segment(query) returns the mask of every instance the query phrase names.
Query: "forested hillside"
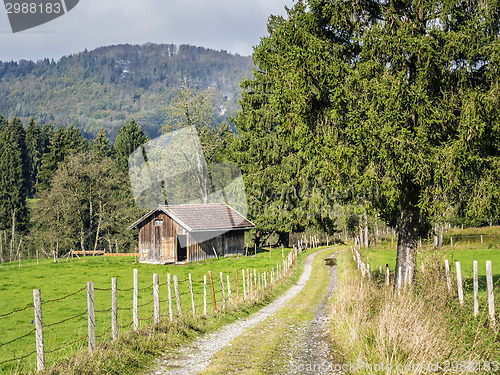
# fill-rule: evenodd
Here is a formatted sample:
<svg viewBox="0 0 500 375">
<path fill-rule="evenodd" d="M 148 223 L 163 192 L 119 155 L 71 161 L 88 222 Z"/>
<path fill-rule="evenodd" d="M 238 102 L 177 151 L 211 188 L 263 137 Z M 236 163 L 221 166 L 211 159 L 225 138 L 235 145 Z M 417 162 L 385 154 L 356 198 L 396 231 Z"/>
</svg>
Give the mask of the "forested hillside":
<svg viewBox="0 0 500 375">
<path fill-rule="evenodd" d="M 0 112 L 7 118 L 19 117 L 26 125 L 32 116 L 37 122 L 64 126 L 72 124 L 81 129 L 90 138 L 94 137 L 102 126 L 111 139 L 115 138 L 119 128 L 123 126 L 128 117 L 133 116 L 151 138 L 157 136 L 159 128 L 168 119 L 165 110 L 185 82 L 201 90 L 212 88 L 215 94 L 214 98 L 215 106 L 213 120 L 219 123 L 227 119 L 230 114 L 234 115 L 238 108 L 238 99 L 240 95 L 239 83 L 243 77 L 250 77 L 253 64 L 251 58 L 188 45 L 161 44 L 131 45 L 127 44 L 100 48 L 64 57 L 57 62 L 46 59 L 38 61 L 0 62 Z"/>
</svg>

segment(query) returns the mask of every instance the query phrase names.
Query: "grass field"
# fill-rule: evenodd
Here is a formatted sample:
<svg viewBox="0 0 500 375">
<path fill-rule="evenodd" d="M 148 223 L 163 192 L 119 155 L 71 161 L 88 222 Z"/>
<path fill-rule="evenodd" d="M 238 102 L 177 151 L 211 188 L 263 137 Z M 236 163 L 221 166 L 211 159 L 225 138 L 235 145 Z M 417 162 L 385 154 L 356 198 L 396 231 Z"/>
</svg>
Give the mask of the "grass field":
<svg viewBox="0 0 500 375">
<path fill-rule="evenodd" d="M 97 341 L 109 340 L 110 334 L 111 278 L 116 276 L 118 285 L 118 323 L 122 331 L 129 330 L 132 320 L 132 299 L 133 269 L 137 268 L 139 272 L 139 305 L 146 305 L 139 308 L 140 323 L 144 326 L 152 322 L 153 309 L 152 298 L 152 281 L 154 272 L 160 274 L 160 283 L 161 315 L 168 316 L 167 289 L 165 285 L 168 273 L 178 276 L 184 314 L 191 314 L 191 298 L 189 290 L 188 273 L 192 274 L 197 313 L 202 313 L 203 295 L 203 276 L 212 271 L 218 302 L 221 298 L 219 273 L 224 272 L 224 283 L 229 274 L 234 294 L 234 270 L 237 269 L 241 296 L 243 293 L 241 269 L 257 269 L 258 274 L 265 271 L 266 266 L 275 267 L 277 262 L 282 262 L 281 249 L 273 250 L 270 258 L 268 250 L 260 250 L 256 256 L 246 257 L 234 257 L 195 263 L 180 266 L 168 265 L 134 264 L 134 258 L 103 257 L 89 257 L 55 263 L 48 259 L 42 259 L 37 266 L 36 261 L 23 261 L 21 268 L 16 262 L 0 265 L 0 322 L 3 334 L 0 339 L 0 362 L 26 355 L 35 350 L 35 333 L 28 334 L 34 329 L 33 296 L 33 289 L 41 289 L 46 359 L 47 364 L 66 356 L 77 348 L 86 345 L 87 325 L 87 303 L 86 290 L 87 280 L 95 283 L 96 335 L 100 336 Z M 33 368 L 35 361 L 35 354 L 21 361 L 11 361 L 0 365 L 0 372 L 6 373 L 19 372 Z M 53 351 L 68 343 L 81 339 L 77 343 L 61 350 Z M 11 343 L 8 342 L 27 334 L 27 336 Z M 46 301 L 55 300 L 69 295 L 69 297 L 48 303 Z M 208 310 L 211 311 L 210 294 Z M 285 255 L 291 250 L 285 248 Z M 23 310 L 11 314 L 15 310 Z"/>
<path fill-rule="evenodd" d="M 418 249 L 418 266 L 422 261 L 428 261 L 433 258 L 435 258 L 442 262 L 444 268 L 444 260 L 448 259 L 450 263 L 450 267 L 453 273 L 455 270 L 455 262 L 460 262 L 463 278 L 470 279 L 473 275 L 473 261 L 478 260 L 478 273 L 481 280 L 485 281 L 486 277 L 485 260 L 492 260 L 493 279 L 496 283 L 500 277 L 500 226 L 495 227 L 454 229 L 443 235 L 443 247 L 438 249 L 433 249 L 433 244 L 429 241 L 423 241 L 422 245 Z M 378 270 L 380 266 L 384 267 L 387 263 L 392 271 L 394 271 L 396 262 L 396 238 L 393 243 L 390 236 L 389 237 L 365 249 L 361 249 L 361 253 L 366 263 L 370 264 L 370 270 Z M 485 289 L 484 284 L 480 282 L 480 288 Z M 481 244 L 481 235 L 483 235 L 483 244 Z M 453 246 L 451 246 L 451 238 L 453 238 Z"/>
</svg>

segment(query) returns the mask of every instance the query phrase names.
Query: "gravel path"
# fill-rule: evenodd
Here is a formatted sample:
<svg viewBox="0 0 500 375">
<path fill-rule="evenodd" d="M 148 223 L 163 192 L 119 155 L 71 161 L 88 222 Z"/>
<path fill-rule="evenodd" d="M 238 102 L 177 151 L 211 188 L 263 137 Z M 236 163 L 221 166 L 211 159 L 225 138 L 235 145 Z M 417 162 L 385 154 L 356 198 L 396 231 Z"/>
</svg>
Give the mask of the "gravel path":
<svg viewBox="0 0 500 375">
<path fill-rule="evenodd" d="M 336 289 L 338 277 L 337 274 L 337 265 L 329 267 L 330 278 L 328 287 L 319 305 L 310 307 L 315 309 L 313 319 L 300 326 L 292 328 L 289 334 L 293 336 L 293 345 L 286 348 L 290 360 L 290 364 L 287 369 L 289 374 L 343 374 L 343 372 L 338 370 L 335 365 L 343 362 L 341 354 L 333 350 L 329 336 L 329 320 L 327 310 L 327 304 L 328 300 Z"/>
<path fill-rule="evenodd" d="M 315 256 L 325 250 L 321 250 L 311 254 L 304 259 L 304 270 L 298 282 L 287 290 L 284 294 L 262 309 L 245 319 L 240 319 L 235 322 L 230 324 L 215 332 L 203 336 L 198 339 L 190 346 L 185 347 L 180 350 L 179 357 L 173 358 L 164 358 L 159 360 L 152 374 L 156 375 L 165 374 L 179 374 L 181 375 L 194 374 L 206 368 L 215 354 L 225 347 L 236 337 L 240 335 L 246 330 L 253 327 L 287 305 L 303 288 L 310 277 L 312 269 L 312 263 Z"/>
</svg>

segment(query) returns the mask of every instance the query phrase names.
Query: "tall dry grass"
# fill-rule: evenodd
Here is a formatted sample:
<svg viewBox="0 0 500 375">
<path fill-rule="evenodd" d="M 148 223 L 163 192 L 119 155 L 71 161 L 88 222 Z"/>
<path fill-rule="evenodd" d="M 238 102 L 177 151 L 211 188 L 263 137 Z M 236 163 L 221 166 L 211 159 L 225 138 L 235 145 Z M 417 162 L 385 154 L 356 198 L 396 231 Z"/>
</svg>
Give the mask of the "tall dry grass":
<svg viewBox="0 0 500 375">
<path fill-rule="evenodd" d="M 439 371 L 437 366 L 453 368 L 453 374 L 468 373 L 480 373 L 480 371 L 471 371 L 464 365 L 460 368 L 460 363 L 468 365 L 494 359 L 500 353 L 499 349 L 498 336 L 491 332 L 481 319 L 468 319 L 466 314 L 455 304 L 447 289 L 445 276 L 438 261 L 431 260 L 425 266 L 425 274 L 420 272 L 414 285 L 399 291 L 385 285 L 382 275 L 375 273 L 371 279 L 363 278 L 355 268 L 350 252 L 345 252 L 340 258 L 339 286 L 332 302 L 331 321 L 331 330 L 334 341 L 346 355 L 346 361 L 358 362 L 371 365 L 358 367 L 359 373 L 372 374 L 408 374 L 445 373 L 444 369 Z"/>
</svg>

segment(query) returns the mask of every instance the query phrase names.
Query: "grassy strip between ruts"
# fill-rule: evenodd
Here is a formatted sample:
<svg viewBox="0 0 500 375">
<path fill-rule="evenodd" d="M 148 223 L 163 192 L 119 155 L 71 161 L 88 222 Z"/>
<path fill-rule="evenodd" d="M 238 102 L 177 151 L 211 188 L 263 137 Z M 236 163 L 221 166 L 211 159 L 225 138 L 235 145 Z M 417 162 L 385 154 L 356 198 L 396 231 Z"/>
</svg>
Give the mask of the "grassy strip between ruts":
<svg viewBox="0 0 500 375">
<path fill-rule="evenodd" d="M 313 271 L 309 280 L 300 293 L 284 308 L 238 337 L 233 340 L 229 346 L 217 354 L 211 364 L 202 374 L 261 374 L 265 373 L 282 374 L 288 374 L 293 373 L 293 363 L 301 348 L 296 345 L 294 331 L 314 319 L 315 308 L 324 296 L 329 280 L 327 267 L 323 265 L 323 259 L 328 255 L 340 249 L 340 247 L 336 246 L 316 256 L 313 263 Z"/>
<path fill-rule="evenodd" d="M 490 327 L 487 314 L 483 311 L 477 318 L 473 317 L 468 300 L 464 307 L 459 306 L 455 296 L 450 295 L 446 287 L 446 280 L 440 260 L 429 259 L 425 264 L 425 273 L 419 273 L 413 285 L 399 292 L 385 286 L 382 278 L 362 278 L 354 263 L 351 252 L 346 252 L 339 257 L 339 287 L 332 302 L 331 321 L 331 330 L 334 341 L 341 349 L 343 353 L 348 353 L 346 360 L 353 364 L 353 372 L 363 374 L 425 374 L 429 373 L 472 374 L 491 374 L 500 372 L 500 336 Z"/>
<path fill-rule="evenodd" d="M 228 307 L 225 311 L 217 313 L 209 313 L 207 317 L 199 316 L 194 318 L 187 312 L 181 317 L 177 317 L 171 322 L 162 317 L 161 324 L 145 326 L 137 332 L 129 331 L 125 332 L 114 342 L 110 340 L 99 343 L 95 352 L 89 354 L 87 348 L 83 347 L 77 352 L 58 362 L 40 374 L 135 374 L 143 372 L 147 373 L 153 364 L 155 359 L 162 356 L 173 355 L 179 347 L 187 344 L 201 335 L 215 330 L 240 318 L 246 317 L 264 306 L 280 295 L 299 279 L 303 267 L 301 261 L 310 251 L 301 254 L 287 279 L 276 283 L 273 287 L 261 295 L 261 299 L 257 301 L 241 303 L 234 307 Z M 243 293 L 240 285 L 240 299 Z"/>
</svg>

